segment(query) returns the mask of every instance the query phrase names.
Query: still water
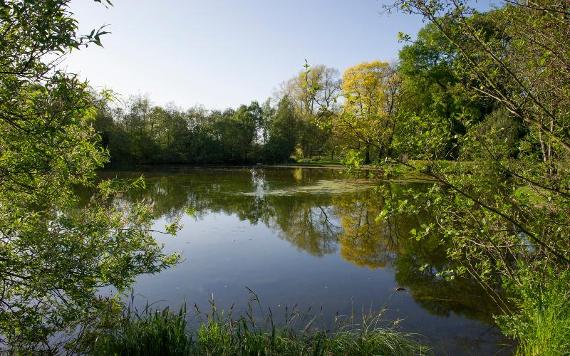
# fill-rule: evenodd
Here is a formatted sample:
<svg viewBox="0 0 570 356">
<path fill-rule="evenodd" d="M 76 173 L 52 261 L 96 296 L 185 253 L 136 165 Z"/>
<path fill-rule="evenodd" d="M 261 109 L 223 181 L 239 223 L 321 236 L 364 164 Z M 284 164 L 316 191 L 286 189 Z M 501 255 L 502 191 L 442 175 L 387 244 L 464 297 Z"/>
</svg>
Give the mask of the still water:
<svg viewBox="0 0 570 356">
<path fill-rule="evenodd" d="M 135 304 L 153 303 L 158 307 L 169 306 L 176 308 L 185 303 L 208 311 L 211 298 L 219 309 L 228 309 L 234 304 L 235 313 L 245 312 L 252 296 L 247 288 L 255 292 L 266 312 L 269 307 L 276 318 L 292 308 L 318 316 L 323 328 L 337 315 L 358 315 L 381 311 L 387 324 L 398 320 L 398 330 L 422 334 L 422 340 L 430 344 L 438 354 L 467 355 L 509 354 L 509 349 L 493 324 L 491 314 L 497 310 L 474 281 L 466 280 L 445 281 L 436 274 L 446 268 L 445 246 L 436 240 L 417 241 L 410 237 L 410 230 L 429 219 L 428 214 L 417 216 L 394 216 L 380 222 L 376 219 L 383 205 L 377 187 L 382 184 L 397 192 L 405 188 L 423 189 L 422 183 L 383 183 L 347 175 L 338 169 L 296 168 L 183 168 L 159 171 L 129 172 L 107 172 L 108 176 L 133 177 L 143 174 L 147 184 L 147 190 L 128 197 L 132 199 L 147 199 L 153 202 L 156 213 L 156 228 L 160 229 L 173 220 L 180 219 L 183 227 L 176 237 L 155 236 L 165 244 L 166 252 L 180 252 L 184 258 L 181 263 L 159 274 L 140 276 L 134 287 Z"/>
</svg>

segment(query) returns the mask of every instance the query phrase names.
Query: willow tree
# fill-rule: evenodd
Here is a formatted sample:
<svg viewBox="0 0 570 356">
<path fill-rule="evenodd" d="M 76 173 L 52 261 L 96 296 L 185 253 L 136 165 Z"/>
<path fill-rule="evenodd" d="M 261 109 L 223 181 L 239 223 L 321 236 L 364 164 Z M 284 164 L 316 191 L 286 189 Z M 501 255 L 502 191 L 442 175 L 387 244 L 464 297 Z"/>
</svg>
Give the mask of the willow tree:
<svg viewBox="0 0 570 356">
<path fill-rule="evenodd" d="M 353 139 L 363 148 L 365 156 L 365 163 L 371 163 L 371 148 L 377 148 L 379 157 L 383 157 L 387 152 L 393 137 L 395 122 L 393 114 L 395 107 L 395 100 L 397 92 L 397 82 L 394 71 L 388 63 L 379 61 L 374 61 L 367 63 L 363 63 L 347 69 L 343 74 L 342 91 L 344 98 L 344 110 L 337 121 L 335 130 L 342 133 L 348 140 Z"/>
<path fill-rule="evenodd" d="M 149 232 L 151 212 L 143 202 L 120 206 L 114 198 L 119 185 L 108 181 L 96 183 L 95 170 L 107 162 L 107 154 L 99 144 L 100 139 L 92 127 L 95 116 L 94 102 L 86 83 L 58 68 L 57 64 L 68 52 L 93 44 L 100 44 L 101 36 L 106 33 L 102 28 L 84 36 L 77 34 L 77 23 L 69 9 L 69 0 L 33 1 L 9 0 L 0 2 L 0 130 L 0 266 L 0 334 L 3 348 L 16 352 L 37 351 L 54 351 L 54 340 L 63 341 L 67 333 L 78 335 L 78 330 L 102 316 L 102 311 L 107 310 L 113 299 L 100 297 L 98 291 L 105 286 L 118 291 L 126 289 L 137 274 L 158 271 L 174 261 L 173 257 L 165 256 Z M 81 186 L 94 192 L 90 200 L 81 202 L 76 192 Z"/>
</svg>

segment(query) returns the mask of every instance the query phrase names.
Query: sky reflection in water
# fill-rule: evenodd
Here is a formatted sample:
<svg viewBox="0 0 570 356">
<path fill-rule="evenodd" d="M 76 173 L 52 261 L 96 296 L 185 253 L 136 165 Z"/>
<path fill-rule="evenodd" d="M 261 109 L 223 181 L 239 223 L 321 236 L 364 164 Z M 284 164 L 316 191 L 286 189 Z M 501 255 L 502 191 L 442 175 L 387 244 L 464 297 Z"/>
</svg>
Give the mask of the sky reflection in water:
<svg viewBox="0 0 570 356">
<path fill-rule="evenodd" d="M 298 305 L 299 311 L 312 307 L 312 313 L 320 314 L 323 325 L 331 321 L 335 314 L 349 315 L 387 308 L 383 315 L 386 320 L 402 319 L 400 329 L 423 334 L 440 354 L 491 354 L 503 349 L 498 343 L 504 342 L 492 324 L 493 305 L 476 283 L 469 280 L 444 281 L 435 274 L 446 267 L 445 248 L 437 239 L 416 241 L 410 237 L 410 230 L 429 220 L 429 213 L 417 216 L 395 216 L 380 222 L 375 220 L 384 204 L 374 188 L 379 184 L 366 179 L 347 178 L 341 170 L 308 168 L 236 169 L 221 169 L 217 168 L 144 172 L 148 190 L 127 196 L 127 199 L 149 199 L 154 203 L 157 214 L 157 229 L 179 216 L 184 227 L 175 238 L 156 235 L 165 245 L 167 251 L 180 251 L 185 260 L 175 267 L 159 274 L 141 276 L 135 285 L 136 303 L 141 305 L 147 302 L 176 308 L 184 302 L 208 310 L 208 300 L 213 297 L 219 309 L 228 309 L 234 303 L 237 312 L 244 312 L 250 296 L 246 288 L 251 288 L 259 297 L 264 308 L 270 307 L 277 319 L 285 315 L 285 306 Z M 423 189 L 421 184 L 393 183 L 387 186 L 396 193 L 404 188 Z M 107 173 L 123 177 L 135 176 L 141 172 Z M 405 291 L 396 291 L 396 287 L 404 287 Z"/>
</svg>

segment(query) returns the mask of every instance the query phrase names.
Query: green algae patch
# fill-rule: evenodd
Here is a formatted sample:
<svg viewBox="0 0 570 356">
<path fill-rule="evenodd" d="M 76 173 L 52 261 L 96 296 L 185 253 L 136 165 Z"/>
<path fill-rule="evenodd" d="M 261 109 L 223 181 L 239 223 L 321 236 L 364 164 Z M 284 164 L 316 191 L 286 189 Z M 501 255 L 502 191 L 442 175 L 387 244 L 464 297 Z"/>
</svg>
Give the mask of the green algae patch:
<svg viewBox="0 0 570 356">
<path fill-rule="evenodd" d="M 331 180 L 317 180 L 314 184 L 293 186 L 279 189 L 271 189 L 259 191 L 238 193 L 239 195 L 254 196 L 262 195 L 269 196 L 288 196 L 300 194 L 325 194 L 329 195 L 349 193 L 364 191 L 373 188 L 376 184 L 369 180 L 356 180 L 335 179 Z"/>
</svg>

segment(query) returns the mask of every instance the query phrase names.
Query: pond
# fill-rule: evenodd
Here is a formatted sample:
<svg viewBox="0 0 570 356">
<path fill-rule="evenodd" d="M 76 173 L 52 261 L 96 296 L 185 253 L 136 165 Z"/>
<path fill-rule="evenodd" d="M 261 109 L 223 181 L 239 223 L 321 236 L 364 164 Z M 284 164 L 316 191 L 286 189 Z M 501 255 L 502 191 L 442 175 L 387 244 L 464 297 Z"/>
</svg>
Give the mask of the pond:
<svg viewBox="0 0 570 356">
<path fill-rule="evenodd" d="M 184 304 L 208 311 L 212 298 L 219 309 L 229 309 L 233 306 L 235 313 L 245 312 L 252 296 L 248 288 L 256 293 L 265 312 L 269 307 L 277 319 L 293 308 L 317 315 L 321 324 L 331 323 L 335 315 L 356 316 L 379 312 L 387 323 L 397 321 L 399 330 L 417 333 L 440 354 L 508 354 L 510 349 L 491 321 L 496 307 L 475 282 L 467 279 L 444 280 L 436 273 L 446 267 L 445 246 L 437 239 L 417 241 L 411 237 L 410 231 L 429 218 L 428 213 L 414 216 L 394 216 L 382 221 L 376 219 L 384 204 L 376 190 L 380 183 L 397 192 L 405 188 L 424 189 L 425 183 L 382 183 L 364 177 L 348 176 L 340 169 L 304 168 L 179 168 L 137 172 L 105 172 L 106 176 L 135 177 L 143 173 L 148 187 L 144 192 L 133 193 L 128 199 L 149 199 L 156 210 L 156 228 L 161 229 L 170 221 L 180 219 L 183 227 L 176 237 L 157 234 L 155 238 L 164 243 L 167 252 L 181 252 L 183 261 L 170 269 L 155 275 L 140 275 L 134 287 L 134 303 L 141 306 L 148 302 L 157 307 L 169 306 L 176 309 Z"/>
</svg>

